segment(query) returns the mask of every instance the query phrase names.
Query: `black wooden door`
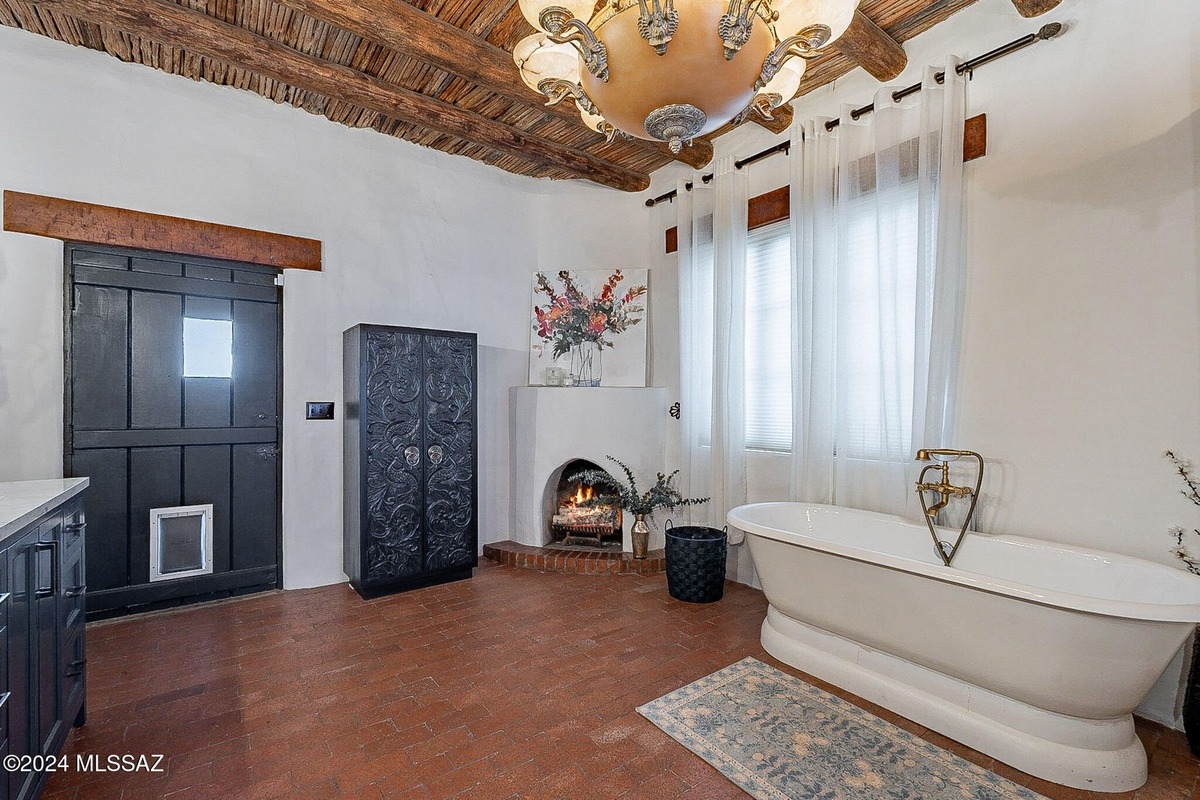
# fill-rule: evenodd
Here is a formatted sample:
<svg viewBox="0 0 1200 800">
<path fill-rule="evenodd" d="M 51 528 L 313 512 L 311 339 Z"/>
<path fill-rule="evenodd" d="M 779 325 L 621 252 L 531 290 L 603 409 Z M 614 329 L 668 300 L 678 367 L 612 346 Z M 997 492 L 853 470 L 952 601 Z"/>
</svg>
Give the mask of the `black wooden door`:
<svg viewBox="0 0 1200 800">
<path fill-rule="evenodd" d="M 424 438 L 428 472 L 425 485 L 424 525 L 425 529 L 425 570 L 471 567 L 476 564 L 476 530 L 475 373 L 475 340 L 461 335 L 431 334 L 424 336 Z"/>
<path fill-rule="evenodd" d="M 376 584 L 412 577 L 424 571 L 424 552 L 422 532 L 425 459 L 422 435 L 423 409 L 423 368 L 422 337 L 419 332 L 372 326 L 366 334 L 364 418 L 366 423 L 365 472 L 366 582 Z"/>
<path fill-rule="evenodd" d="M 275 587 L 278 583 L 280 310 L 274 271 L 252 266 L 69 245 L 66 250 L 68 315 L 65 438 L 67 475 L 90 477 L 86 565 L 89 615 L 124 608 Z M 212 574 L 150 583 L 150 509 L 210 503 L 214 505 Z"/>
</svg>

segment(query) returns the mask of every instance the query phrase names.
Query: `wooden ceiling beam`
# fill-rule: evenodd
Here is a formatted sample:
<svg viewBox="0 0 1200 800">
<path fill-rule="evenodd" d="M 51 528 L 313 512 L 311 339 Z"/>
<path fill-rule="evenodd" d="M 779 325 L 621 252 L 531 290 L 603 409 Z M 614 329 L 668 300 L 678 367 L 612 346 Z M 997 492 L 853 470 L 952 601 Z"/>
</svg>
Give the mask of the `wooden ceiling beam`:
<svg viewBox="0 0 1200 800">
<path fill-rule="evenodd" d="M 898 77 L 907 66 L 907 56 L 901 45 L 897 42 L 860 10 L 856 10 L 850 26 L 837 41 L 836 46 L 840 52 L 853 60 L 879 81 L 887 81 Z"/>
<path fill-rule="evenodd" d="M 530 99 L 532 94 L 521 81 L 510 53 L 402 0 L 274 0 L 281 5 L 394 50 L 402 55 L 422 61 L 522 105 L 534 105 L 544 112 L 583 126 L 574 105 L 562 104 L 547 107 Z M 639 145 L 698 168 L 708 165 L 714 155 L 711 141 L 698 139 L 678 154 L 672 154 L 666 143 L 635 140 Z"/>
<path fill-rule="evenodd" d="M 793 108 L 788 102 L 771 111 L 773 118 L 772 120 L 767 120 L 755 113 L 750 114 L 750 119 L 762 127 L 775 134 L 779 134 L 784 132 L 789 129 L 792 123 L 794 115 Z"/>
<path fill-rule="evenodd" d="M 549 166 L 588 180 L 625 191 L 642 191 L 650 185 L 648 176 L 601 159 L 585 151 L 559 144 L 413 91 L 396 86 L 350 68 L 301 53 L 275 41 L 167 0 L 39 0 L 38 5 L 195 54 L 206 56 L 307 91 L 350 103 L 399 121 L 422 126 L 533 163 Z"/>
<path fill-rule="evenodd" d="M 1048 12 L 1060 4 L 1062 0 L 1012 0 L 1013 4 L 1021 15 L 1027 18 L 1031 18 L 1039 16 Z"/>
</svg>

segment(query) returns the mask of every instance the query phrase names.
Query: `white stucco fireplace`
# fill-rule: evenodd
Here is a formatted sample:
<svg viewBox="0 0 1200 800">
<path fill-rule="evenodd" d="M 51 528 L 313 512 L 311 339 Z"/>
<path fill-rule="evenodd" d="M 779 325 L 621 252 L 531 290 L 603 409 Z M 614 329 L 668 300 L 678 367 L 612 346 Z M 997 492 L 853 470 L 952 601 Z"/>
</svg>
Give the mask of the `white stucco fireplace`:
<svg viewBox="0 0 1200 800">
<path fill-rule="evenodd" d="M 672 422 L 668 414 L 666 388 L 609 388 L 513 387 L 510 391 L 510 451 L 511 499 L 510 540 L 523 544 L 542 547 L 551 541 L 549 522 L 553 509 L 558 482 L 566 465 L 578 459 L 588 460 L 612 472 L 620 469 L 605 457 L 609 454 L 625 462 L 648 489 L 656 473 L 665 469 L 665 427 Z M 634 518 L 626 513 L 622 521 L 624 551 L 631 550 L 629 530 Z M 657 545 L 652 532 L 651 547 L 662 547 L 660 532 Z"/>
</svg>

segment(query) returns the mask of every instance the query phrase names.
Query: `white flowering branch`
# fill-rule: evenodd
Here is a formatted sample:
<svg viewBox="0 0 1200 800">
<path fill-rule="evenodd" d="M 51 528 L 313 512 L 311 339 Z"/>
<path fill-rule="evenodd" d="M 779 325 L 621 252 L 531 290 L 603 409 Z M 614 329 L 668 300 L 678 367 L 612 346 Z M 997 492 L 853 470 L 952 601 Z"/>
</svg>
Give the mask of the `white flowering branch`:
<svg viewBox="0 0 1200 800">
<path fill-rule="evenodd" d="M 1195 467 L 1192 461 L 1180 458 L 1172 450 L 1167 450 L 1162 454 L 1173 463 L 1185 486 L 1180 493 L 1186 497 L 1195 505 L 1200 506 L 1200 483 L 1191 475 Z M 1183 527 L 1176 526 L 1170 529 L 1170 533 L 1175 537 L 1176 547 L 1171 550 L 1172 554 L 1185 564 L 1189 572 L 1200 576 L 1200 559 L 1189 551 L 1184 543 L 1184 538 L 1187 533 Z M 1200 529 L 1193 529 L 1191 533 L 1200 538 Z"/>
</svg>

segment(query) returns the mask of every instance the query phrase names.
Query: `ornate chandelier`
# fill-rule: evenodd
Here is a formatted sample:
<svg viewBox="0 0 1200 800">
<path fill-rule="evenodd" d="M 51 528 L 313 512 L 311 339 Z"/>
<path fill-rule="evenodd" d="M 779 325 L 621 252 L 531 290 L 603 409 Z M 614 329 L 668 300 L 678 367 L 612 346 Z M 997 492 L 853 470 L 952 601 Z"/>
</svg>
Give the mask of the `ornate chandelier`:
<svg viewBox="0 0 1200 800">
<path fill-rule="evenodd" d="M 520 41 L 512 53 L 525 83 L 555 104 L 569 97 L 575 101 L 585 125 L 612 140 L 618 134 L 667 143 L 676 154 L 684 143 L 755 112 L 771 120 L 771 111 L 795 97 L 807 62 L 848 29 L 860 0 L 519 0 L 520 10 L 538 32 Z"/>
</svg>

